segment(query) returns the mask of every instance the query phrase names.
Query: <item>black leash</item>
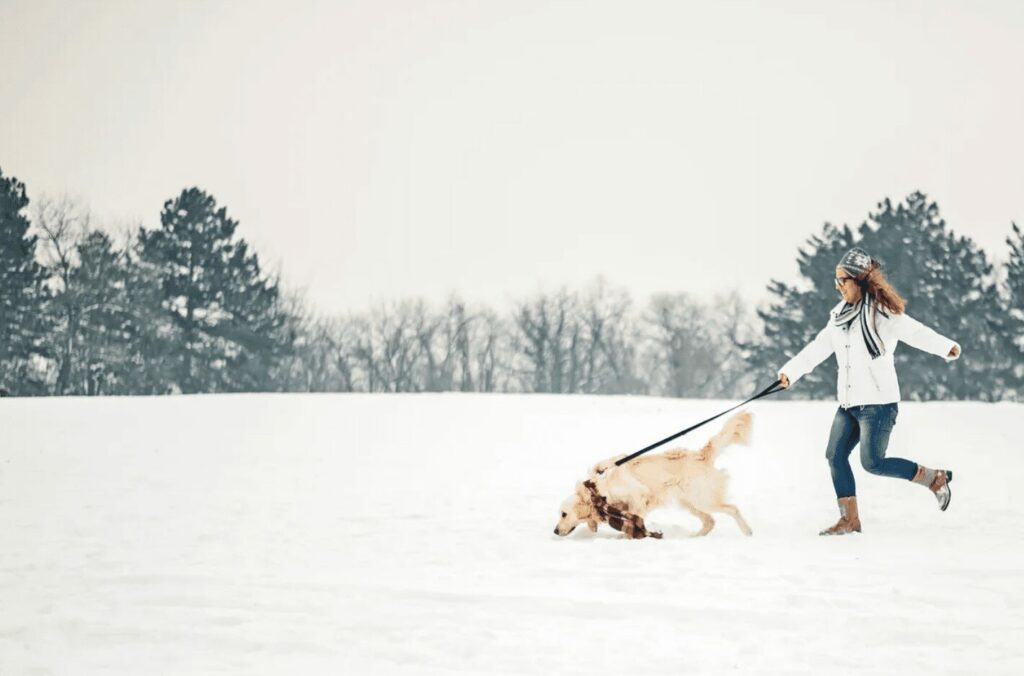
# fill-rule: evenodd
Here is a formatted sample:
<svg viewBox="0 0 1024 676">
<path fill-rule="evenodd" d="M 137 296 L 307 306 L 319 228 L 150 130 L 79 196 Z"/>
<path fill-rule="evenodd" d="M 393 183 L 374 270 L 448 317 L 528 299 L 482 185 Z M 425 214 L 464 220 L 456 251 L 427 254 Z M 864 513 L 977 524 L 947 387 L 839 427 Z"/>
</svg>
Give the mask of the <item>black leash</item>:
<svg viewBox="0 0 1024 676">
<path fill-rule="evenodd" d="M 780 380 L 776 380 L 772 385 L 749 399 L 716 415 L 686 429 L 661 440 L 629 455 L 615 462 L 615 466 L 619 466 L 659 446 L 677 438 L 742 406 L 755 400 L 783 390 Z"/>
</svg>

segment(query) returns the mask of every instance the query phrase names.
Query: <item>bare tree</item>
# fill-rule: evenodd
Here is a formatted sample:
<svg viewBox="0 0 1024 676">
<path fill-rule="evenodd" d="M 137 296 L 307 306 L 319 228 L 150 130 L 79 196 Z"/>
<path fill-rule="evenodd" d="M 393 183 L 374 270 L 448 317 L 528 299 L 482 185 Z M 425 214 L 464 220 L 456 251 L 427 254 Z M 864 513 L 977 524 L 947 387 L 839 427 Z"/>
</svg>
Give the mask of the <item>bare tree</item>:
<svg viewBox="0 0 1024 676">
<path fill-rule="evenodd" d="M 365 374 L 368 392 L 412 392 L 423 390 L 422 378 L 417 378 L 424 359 L 420 334 L 426 321 L 426 309 L 423 301 L 405 301 L 385 305 L 372 311 L 367 317 L 357 321 L 359 338 L 355 346 L 356 362 Z"/>
<path fill-rule="evenodd" d="M 331 362 L 336 376 L 334 390 L 345 392 L 351 392 L 360 391 L 361 386 L 358 381 L 357 350 L 360 339 L 358 333 L 359 324 L 350 318 L 338 319 L 331 324 L 330 330 L 331 342 Z M 365 391 L 370 391 L 367 386 Z"/>
<path fill-rule="evenodd" d="M 515 352 L 514 373 L 521 387 L 527 391 L 569 393 L 629 393 L 646 391 L 646 386 L 636 373 L 636 357 L 640 337 L 633 314 L 631 298 L 625 290 L 611 288 L 600 279 L 582 294 L 572 293 L 562 290 L 552 295 L 540 294 L 515 306 L 512 317 L 512 341 Z"/>
<path fill-rule="evenodd" d="M 474 391 L 486 392 L 507 391 L 514 386 L 511 371 L 511 363 L 514 356 L 508 324 L 491 310 L 483 310 L 476 313 L 470 326 L 469 343 L 472 357 L 470 367 L 473 371 Z"/>
<path fill-rule="evenodd" d="M 270 381 L 279 389 L 286 392 L 305 391 L 321 391 L 316 389 L 313 381 L 324 373 L 323 366 L 326 358 L 322 341 L 317 340 L 320 323 L 307 302 L 304 291 L 288 289 L 282 290 L 278 302 L 279 310 L 285 318 L 283 330 L 294 336 L 290 352 L 282 357 L 271 369 Z"/>
<path fill-rule="evenodd" d="M 708 303 L 701 303 L 684 294 L 654 296 L 643 319 L 646 330 L 646 346 L 644 356 L 648 380 L 656 392 L 675 397 L 731 397 L 746 390 L 752 381 L 740 345 L 751 328 L 747 320 L 744 305 L 737 295 L 716 298 Z"/>
<path fill-rule="evenodd" d="M 721 347 L 722 351 L 719 370 L 720 384 L 719 390 L 726 396 L 735 397 L 741 396 L 745 397 L 759 387 L 769 374 L 758 373 L 751 370 L 749 363 L 749 354 L 746 347 L 760 335 L 756 314 L 750 309 L 739 294 L 734 291 L 716 298 L 715 305 L 718 309 L 718 324 L 723 338 Z M 773 379 L 768 377 L 769 382 Z"/>
<path fill-rule="evenodd" d="M 50 286 L 53 296 L 54 314 L 58 320 L 55 330 L 59 367 L 55 386 L 56 394 L 61 395 L 66 393 L 70 384 L 75 355 L 75 345 L 84 308 L 82 295 L 72 282 L 72 273 L 77 264 L 76 250 L 87 232 L 90 218 L 87 209 L 80 203 L 67 196 L 56 198 L 42 196 L 36 203 L 33 224 L 40 234 L 40 253 L 44 267 L 51 272 Z"/>
<path fill-rule="evenodd" d="M 561 393 L 581 391 L 585 353 L 582 343 L 584 327 L 578 316 L 578 299 L 564 289 L 553 295 L 539 294 L 532 299 L 518 303 L 513 312 L 512 322 L 515 359 L 514 369 L 521 385 L 526 391 Z"/>
<path fill-rule="evenodd" d="M 649 381 L 657 392 L 673 397 L 706 396 L 713 378 L 716 347 L 712 332 L 708 330 L 708 310 L 685 294 L 653 296 L 643 320 L 647 331 L 646 339 L 645 362 Z"/>
<path fill-rule="evenodd" d="M 425 361 L 424 386 L 425 391 L 475 391 L 475 383 L 470 332 L 476 316 L 459 297 L 451 296 L 441 312 L 436 314 L 425 312 L 417 318 L 421 322 L 417 327 L 421 350 Z"/>
<path fill-rule="evenodd" d="M 583 347 L 585 351 L 583 374 L 583 391 L 598 393 L 628 393 L 643 392 L 646 388 L 636 375 L 636 354 L 639 338 L 632 310 L 632 301 L 626 290 L 609 288 L 603 280 L 599 279 L 579 302 L 581 322 L 585 328 Z"/>
</svg>

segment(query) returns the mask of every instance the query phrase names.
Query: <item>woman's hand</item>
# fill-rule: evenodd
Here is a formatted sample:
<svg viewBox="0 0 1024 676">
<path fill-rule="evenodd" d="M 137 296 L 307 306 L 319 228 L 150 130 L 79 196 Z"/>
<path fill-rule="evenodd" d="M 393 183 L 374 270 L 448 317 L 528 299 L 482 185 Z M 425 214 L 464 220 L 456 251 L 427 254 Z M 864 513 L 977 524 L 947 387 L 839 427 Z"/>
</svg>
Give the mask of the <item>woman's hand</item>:
<svg viewBox="0 0 1024 676">
<path fill-rule="evenodd" d="M 950 357 L 954 357 L 954 358 L 958 356 L 960 352 L 959 347 L 955 344 L 951 349 L 948 355 Z"/>
<path fill-rule="evenodd" d="M 788 389 L 790 385 L 790 382 L 787 376 L 783 373 L 779 373 L 778 378 L 783 388 Z"/>
</svg>

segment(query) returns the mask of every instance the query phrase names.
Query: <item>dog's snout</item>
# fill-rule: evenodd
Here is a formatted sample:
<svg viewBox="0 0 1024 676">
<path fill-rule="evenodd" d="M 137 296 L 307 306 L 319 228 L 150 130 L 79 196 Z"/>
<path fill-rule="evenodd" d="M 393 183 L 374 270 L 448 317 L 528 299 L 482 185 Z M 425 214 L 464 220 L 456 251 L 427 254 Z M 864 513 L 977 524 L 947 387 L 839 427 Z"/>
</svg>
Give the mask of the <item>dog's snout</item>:
<svg viewBox="0 0 1024 676">
<path fill-rule="evenodd" d="M 554 534 L 559 535 L 560 535 L 558 527 L 556 526 L 554 529 Z"/>
</svg>

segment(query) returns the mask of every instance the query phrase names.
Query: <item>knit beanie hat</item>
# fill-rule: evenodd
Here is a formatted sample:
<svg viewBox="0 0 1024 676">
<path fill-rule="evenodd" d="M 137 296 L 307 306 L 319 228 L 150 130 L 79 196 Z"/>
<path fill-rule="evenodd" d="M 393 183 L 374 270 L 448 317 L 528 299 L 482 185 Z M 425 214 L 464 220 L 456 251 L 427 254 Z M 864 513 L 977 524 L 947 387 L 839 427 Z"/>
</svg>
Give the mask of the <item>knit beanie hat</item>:
<svg viewBox="0 0 1024 676">
<path fill-rule="evenodd" d="M 838 265 L 846 270 L 852 275 L 857 276 L 867 273 L 870 268 L 872 258 L 862 248 L 854 247 L 843 256 Z"/>
</svg>

